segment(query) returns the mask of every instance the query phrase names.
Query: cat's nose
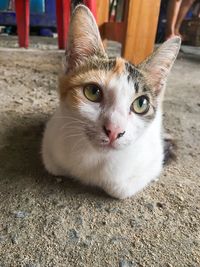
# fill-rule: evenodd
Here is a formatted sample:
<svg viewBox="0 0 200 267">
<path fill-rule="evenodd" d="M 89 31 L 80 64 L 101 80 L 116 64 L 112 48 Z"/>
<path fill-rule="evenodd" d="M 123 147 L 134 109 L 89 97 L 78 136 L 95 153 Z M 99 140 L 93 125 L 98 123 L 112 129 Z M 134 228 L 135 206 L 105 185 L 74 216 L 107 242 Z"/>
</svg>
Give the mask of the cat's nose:
<svg viewBox="0 0 200 267">
<path fill-rule="evenodd" d="M 111 142 L 115 141 L 115 140 L 120 138 L 125 134 L 125 130 L 124 132 L 120 127 L 115 127 L 111 125 L 107 126 L 103 126 L 103 129 L 106 135 L 109 137 L 110 141 Z"/>
</svg>

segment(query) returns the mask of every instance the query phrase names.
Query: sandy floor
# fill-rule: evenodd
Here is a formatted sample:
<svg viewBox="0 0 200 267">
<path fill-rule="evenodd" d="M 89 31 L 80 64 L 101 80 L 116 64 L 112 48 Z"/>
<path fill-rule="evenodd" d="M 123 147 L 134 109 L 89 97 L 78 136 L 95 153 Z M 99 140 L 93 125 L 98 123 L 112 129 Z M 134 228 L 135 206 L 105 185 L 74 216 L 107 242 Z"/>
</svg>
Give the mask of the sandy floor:
<svg viewBox="0 0 200 267">
<path fill-rule="evenodd" d="M 41 163 L 40 152 L 40 145 L 44 124 L 57 105 L 56 90 L 57 74 L 62 53 L 52 51 L 36 51 L 29 52 L 0 49 L 0 267 L 12 266 L 37 267 L 41 266 L 86 267 L 142 267 L 146 266 L 179 267 L 200 267 L 200 261 L 200 87 L 200 60 L 180 56 L 174 68 L 168 84 L 164 107 L 166 112 L 164 118 L 166 127 L 177 140 L 177 160 L 166 167 L 159 181 L 150 186 L 133 198 L 122 201 L 112 199 L 99 190 L 85 187 L 68 179 L 64 180 L 52 177 L 46 173 Z"/>
</svg>

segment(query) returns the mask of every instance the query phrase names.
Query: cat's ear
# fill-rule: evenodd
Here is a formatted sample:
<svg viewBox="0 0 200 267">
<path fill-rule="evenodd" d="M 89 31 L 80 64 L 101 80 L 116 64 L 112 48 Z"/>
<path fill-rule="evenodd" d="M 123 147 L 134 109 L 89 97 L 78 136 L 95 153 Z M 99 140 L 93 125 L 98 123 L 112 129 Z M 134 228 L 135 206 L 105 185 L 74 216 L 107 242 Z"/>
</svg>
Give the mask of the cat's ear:
<svg viewBox="0 0 200 267">
<path fill-rule="evenodd" d="M 155 91 L 155 94 L 158 95 L 161 91 L 164 86 L 165 86 L 166 80 L 175 60 L 179 51 L 181 43 L 181 38 L 179 37 L 173 37 L 165 42 L 148 58 L 138 66 L 140 68 L 147 80 L 147 81 Z"/>
<path fill-rule="evenodd" d="M 66 52 L 66 60 L 67 62 L 66 71 L 70 70 L 86 60 L 90 56 L 96 55 L 105 57 L 106 55 L 97 25 L 94 17 L 90 10 L 86 6 L 82 5 L 78 5 L 74 10 L 70 24 L 67 47 Z"/>
</svg>

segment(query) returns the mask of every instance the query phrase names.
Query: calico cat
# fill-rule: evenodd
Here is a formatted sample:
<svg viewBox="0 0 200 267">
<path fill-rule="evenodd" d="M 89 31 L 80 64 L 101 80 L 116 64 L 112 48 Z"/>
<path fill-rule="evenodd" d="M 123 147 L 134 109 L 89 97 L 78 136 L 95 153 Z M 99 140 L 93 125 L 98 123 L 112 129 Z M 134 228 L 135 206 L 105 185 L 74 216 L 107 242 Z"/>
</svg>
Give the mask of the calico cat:
<svg viewBox="0 0 200 267">
<path fill-rule="evenodd" d="M 54 175 L 69 176 L 79 180 L 83 183 L 100 187 L 113 197 L 122 199 L 130 197 L 143 188 L 151 181 L 157 178 L 162 170 L 164 153 L 162 134 L 162 101 L 167 77 L 176 57 L 180 47 L 180 37 L 175 37 L 167 41 L 150 57 L 137 67 L 122 58 L 109 58 L 105 52 L 95 20 L 88 8 L 80 4 L 75 10 L 71 21 L 67 47 L 65 72 L 60 77 L 59 86 L 60 104 L 56 112 L 47 124 L 42 143 L 42 155 L 44 164 L 49 173 Z"/>
</svg>

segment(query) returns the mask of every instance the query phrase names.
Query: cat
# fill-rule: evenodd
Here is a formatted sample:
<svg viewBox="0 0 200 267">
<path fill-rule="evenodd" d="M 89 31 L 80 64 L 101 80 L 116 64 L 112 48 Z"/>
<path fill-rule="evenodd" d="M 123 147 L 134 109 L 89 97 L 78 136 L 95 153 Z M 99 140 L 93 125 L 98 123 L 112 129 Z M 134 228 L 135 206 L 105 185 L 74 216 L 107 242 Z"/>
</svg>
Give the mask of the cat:
<svg viewBox="0 0 200 267">
<path fill-rule="evenodd" d="M 44 165 L 48 172 L 54 175 L 73 177 L 85 184 L 100 187 L 112 197 L 122 199 L 132 196 L 158 177 L 162 170 L 164 157 L 164 148 L 162 134 L 162 103 L 167 77 L 178 53 L 181 41 L 179 37 L 175 37 L 165 42 L 148 58 L 142 63 L 136 66 L 121 58 L 108 58 L 103 46 L 95 19 L 89 9 L 83 5 L 78 5 L 75 9 L 71 20 L 67 46 L 65 70 L 60 76 L 59 85 L 60 104 L 52 118 L 48 121 L 44 134 L 42 144 L 42 156 Z"/>
</svg>

